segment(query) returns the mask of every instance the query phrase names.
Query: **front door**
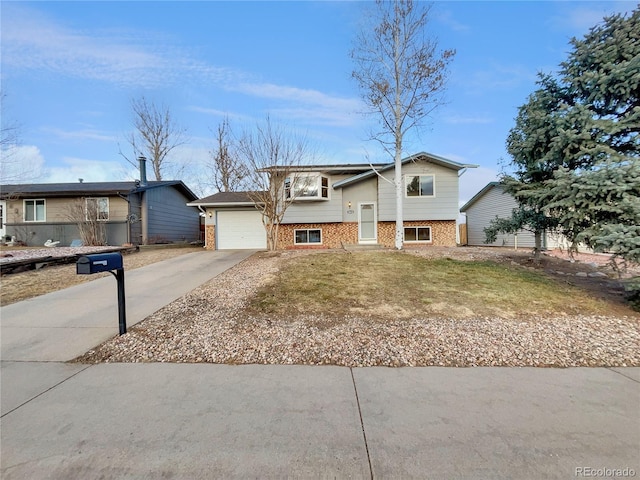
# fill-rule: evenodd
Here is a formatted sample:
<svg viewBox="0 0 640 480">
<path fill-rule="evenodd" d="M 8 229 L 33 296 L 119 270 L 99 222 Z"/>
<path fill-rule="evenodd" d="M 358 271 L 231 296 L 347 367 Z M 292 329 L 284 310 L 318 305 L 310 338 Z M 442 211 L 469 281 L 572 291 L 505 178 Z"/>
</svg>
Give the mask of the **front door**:
<svg viewBox="0 0 640 480">
<path fill-rule="evenodd" d="M 6 234 L 6 202 L 4 201 L 0 201 L 0 239 L 4 241 L 4 237 Z"/>
<path fill-rule="evenodd" d="M 369 203 L 360 203 L 358 212 L 359 238 L 359 243 L 377 243 L 377 227 L 376 202 L 371 202 Z"/>
</svg>

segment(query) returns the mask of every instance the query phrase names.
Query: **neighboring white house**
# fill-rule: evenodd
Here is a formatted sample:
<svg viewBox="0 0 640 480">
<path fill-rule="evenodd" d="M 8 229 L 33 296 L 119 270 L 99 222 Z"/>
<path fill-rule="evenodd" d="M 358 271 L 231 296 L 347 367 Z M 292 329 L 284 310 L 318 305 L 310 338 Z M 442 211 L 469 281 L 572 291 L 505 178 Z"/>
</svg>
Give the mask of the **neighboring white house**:
<svg viewBox="0 0 640 480">
<path fill-rule="evenodd" d="M 502 218 L 510 218 L 513 210 L 519 206 L 513 196 L 505 192 L 503 186 L 498 182 L 491 182 L 470 199 L 460 210 L 466 217 L 467 244 L 471 246 L 485 246 L 518 247 L 533 248 L 535 244 L 534 233 L 526 230 L 521 230 L 515 234 L 498 234 L 495 242 L 486 244 L 484 228 L 488 227 L 491 221 L 497 217 Z M 558 234 L 546 233 L 542 239 L 542 248 L 567 248 L 568 244 L 564 238 Z"/>
<path fill-rule="evenodd" d="M 394 163 L 377 165 L 361 164 L 327 165 L 310 165 L 299 168 L 289 181 L 290 189 L 301 188 L 293 197 L 279 228 L 278 248 L 338 248 L 351 244 L 375 244 L 394 247 L 395 217 Z M 435 245 L 455 246 L 457 242 L 458 192 L 458 174 L 460 170 L 477 165 L 462 164 L 428 153 L 420 153 L 403 159 L 402 166 L 404 197 L 403 207 L 404 241 L 406 245 L 421 246 Z M 261 216 L 246 192 L 225 192 L 203 198 L 188 204 L 200 208 L 205 214 L 205 246 L 209 249 L 245 248 L 252 249 L 266 248 L 266 235 Z"/>
</svg>

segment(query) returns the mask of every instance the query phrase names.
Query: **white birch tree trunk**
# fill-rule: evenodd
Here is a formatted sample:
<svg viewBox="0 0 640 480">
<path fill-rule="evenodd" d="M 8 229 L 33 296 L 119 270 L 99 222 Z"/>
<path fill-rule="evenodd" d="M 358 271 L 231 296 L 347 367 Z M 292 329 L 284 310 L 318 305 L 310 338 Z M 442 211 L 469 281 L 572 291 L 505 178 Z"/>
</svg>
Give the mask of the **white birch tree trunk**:
<svg viewBox="0 0 640 480">
<path fill-rule="evenodd" d="M 403 247 L 403 199 L 402 176 L 402 167 L 401 150 L 396 149 L 395 158 L 395 182 L 394 180 L 396 195 L 396 215 L 395 238 L 395 248 L 400 251 Z"/>
</svg>

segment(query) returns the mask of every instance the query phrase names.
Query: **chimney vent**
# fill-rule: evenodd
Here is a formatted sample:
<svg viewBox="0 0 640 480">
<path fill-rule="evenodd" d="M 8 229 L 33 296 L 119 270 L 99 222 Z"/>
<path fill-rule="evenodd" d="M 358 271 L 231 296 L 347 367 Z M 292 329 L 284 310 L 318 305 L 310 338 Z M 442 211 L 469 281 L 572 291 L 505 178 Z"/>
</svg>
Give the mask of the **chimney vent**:
<svg viewBox="0 0 640 480">
<path fill-rule="evenodd" d="M 145 186 L 147 186 L 146 165 L 146 157 L 142 156 L 138 157 L 140 169 L 140 185 L 144 187 Z"/>
</svg>

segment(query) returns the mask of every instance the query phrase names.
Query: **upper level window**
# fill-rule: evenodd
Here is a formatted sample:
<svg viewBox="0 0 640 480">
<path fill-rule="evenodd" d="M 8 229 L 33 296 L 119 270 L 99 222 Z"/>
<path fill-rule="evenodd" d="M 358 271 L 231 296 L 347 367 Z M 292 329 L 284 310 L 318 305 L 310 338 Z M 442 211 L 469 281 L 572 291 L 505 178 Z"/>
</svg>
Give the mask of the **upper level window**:
<svg viewBox="0 0 640 480">
<path fill-rule="evenodd" d="M 99 197 L 97 198 L 86 198 L 86 217 L 87 221 L 92 220 L 105 221 L 109 220 L 109 201 L 108 197 Z"/>
<path fill-rule="evenodd" d="M 43 222 L 46 220 L 45 205 L 45 199 L 38 199 L 36 200 L 24 200 L 24 222 Z"/>
<path fill-rule="evenodd" d="M 286 199 L 292 199 L 308 200 L 319 199 L 329 199 L 329 178 L 319 175 L 297 175 L 293 177 L 293 181 L 288 177 L 285 182 Z"/>
<path fill-rule="evenodd" d="M 405 177 L 406 183 L 406 197 L 430 196 L 434 196 L 434 175 L 408 175 Z"/>
</svg>

